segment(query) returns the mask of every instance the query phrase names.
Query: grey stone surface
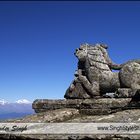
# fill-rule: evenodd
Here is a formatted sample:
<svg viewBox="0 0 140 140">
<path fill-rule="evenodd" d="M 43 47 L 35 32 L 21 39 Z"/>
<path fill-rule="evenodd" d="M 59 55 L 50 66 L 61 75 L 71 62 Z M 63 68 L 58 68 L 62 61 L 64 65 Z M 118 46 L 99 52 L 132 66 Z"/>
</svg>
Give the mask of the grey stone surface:
<svg viewBox="0 0 140 140">
<path fill-rule="evenodd" d="M 134 99 L 135 98 L 140 99 L 140 89 L 124 88 L 120 88 L 115 92 L 114 97 L 117 98 L 133 98 Z"/>
<path fill-rule="evenodd" d="M 132 63 L 129 63 L 123 66 L 122 69 L 121 68 L 119 75 L 120 73 L 120 79 L 123 86 L 126 87 L 133 89 L 140 89 L 140 64 L 135 62 L 130 62 Z"/>
<path fill-rule="evenodd" d="M 45 112 L 43 111 L 53 110 L 65 108 L 79 108 L 80 103 L 81 105 L 82 100 L 78 99 L 73 99 L 75 100 L 69 99 L 70 100 L 62 99 L 55 100 L 41 99 L 37 99 L 39 100 L 35 100 L 32 105 L 32 107 L 36 112 L 37 113 L 42 111 Z"/>
<path fill-rule="evenodd" d="M 27 116 L 23 118 L 16 119 L 2 120 L 0 121 L 3 122 L 8 122 L 13 123 L 11 122 L 20 123 L 44 123 L 59 122 L 64 122 L 71 119 L 76 117 L 79 116 L 79 110 L 77 109 L 68 108 L 64 108 L 62 109 L 50 110 L 43 112 Z"/>
<path fill-rule="evenodd" d="M 72 86 L 68 88 L 64 96 L 66 99 L 68 97 L 70 99 L 83 99 L 90 98 L 90 97 L 87 93 L 87 92 L 82 85 L 80 81 L 78 83 L 78 79 L 77 82 L 73 81 L 74 82 L 70 85 Z"/>
<path fill-rule="evenodd" d="M 63 135 L 65 134 L 57 135 L 24 135 L 24 134 L 20 136 L 18 135 L 8 135 L 10 136 L 2 135 L 0 136 L 1 140 L 3 140 L 3 138 L 6 139 L 15 139 L 20 140 L 18 139 L 25 140 L 25 139 L 29 140 L 33 139 L 38 140 L 138 140 L 140 139 L 140 135 Z"/>
<path fill-rule="evenodd" d="M 77 135 L 76 134 L 70 135 L 61 134 L 59 135 L 41 135 L 37 134 L 39 135 L 32 134 L 34 135 L 29 134 L 13 135 L 15 134 L 7 135 L 2 134 L 1 136 L 0 134 L 0 139 L 2 140 L 9 139 L 24 140 L 138 140 L 140 139 L 140 135 L 79 135 L 81 134 Z"/>
<path fill-rule="evenodd" d="M 76 110 L 66 109 L 59 109 L 51 111 L 50 111 L 33 115 L 23 118 L 19 120 L 8 120 L 4 122 L 14 122 L 18 123 L 20 122 L 24 123 L 33 122 L 44 122 L 58 122 L 77 123 L 84 123 L 88 122 L 97 123 L 133 123 L 139 123 L 140 119 L 140 111 L 139 109 L 127 110 L 121 111 L 107 115 L 79 115 L 79 112 L 75 109 Z M 7 135 L 1 134 L 0 137 L 0 139 L 44 139 L 42 140 L 51 139 L 72 139 L 77 140 L 84 139 L 88 138 L 86 139 L 101 140 L 99 139 L 109 140 L 113 140 L 111 139 L 118 140 L 122 140 L 126 139 L 126 140 L 130 139 L 134 140 L 135 139 L 140 139 L 140 135 L 135 135 L 131 134 L 127 135 L 123 134 L 111 135 L 110 134 L 106 135 L 95 135 L 97 134 L 90 135 L 84 134 L 86 135 L 79 135 L 81 134 L 75 135 L 77 134 L 69 135 L 62 134 L 60 135 L 53 135 L 37 134 L 39 135 L 33 134 L 27 134 L 13 135 L 11 134 Z M 36 127 L 36 132 L 38 132 L 38 130 Z M 68 116 L 67 117 L 67 118 L 64 117 Z M 62 118 L 64 119 L 59 119 Z"/>
<path fill-rule="evenodd" d="M 140 60 L 132 60 L 127 62 L 123 64 L 115 64 L 110 58 L 107 51 L 107 46 L 102 44 L 91 45 L 87 44 L 83 44 L 79 47 L 81 48 L 76 49 L 75 55 L 78 59 L 78 68 L 76 72 L 75 73 L 75 77 L 69 88 L 67 90 L 64 96 L 67 99 L 76 98 L 74 99 L 82 98 L 80 99 L 91 98 L 95 98 L 95 96 L 101 96 L 107 93 L 111 92 L 115 92 L 120 88 L 125 88 L 140 89 Z M 112 72 L 112 70 L 120 70 L 117 72 Z"/>
<path fill-rule="evenodd" d="M 1 122 L 30 123 L 40 123 L 69 122 L 78 123 L 82 122 L 109 123 L 113 122 L 120 123 L 139 123 L 140 119 L 140 60 L 131 60 L 123 64 L 115 64 L 110 58 L 107 51 L 108 46 L 101 44 L 92 45 L 86 44 L 81 44 L 80 48 L 76 49 L 75 55 L 79 60 L 78 64 L 78 68 L 75 73 L 75 77 L 71 84 L 67 90 L 64 96 L 66 99 L 53 100 L 43 99 L 38 99 L 33 102 L 32 107 L 37 114 L 32 115 L 19 119 L 1 121 Z M 64 134 L 58 135 L 38 135 L 31 135 L 33 134 L 25 135 L 23 134 L 19 135 L 17 134 L 13 135 L 11 134 L 7 135 L 1 134 L 0 139 L 69 139 L 73 140 L 84 139 L 91 139 L 95 140 L 104 139 L 116 140 L 140 139 L 140 135 L 121 135 L 123 134 L 115 135 L 85 135 L 77 134 L 68 135 Z M 34 131 L 38 132 L 38 128 L 33 127 L 36 129 Z M 111 70 L 118 70 L 118 72 L 114 72 Z M 42 130 L 46 129 L 43 126 L 41 129 Z M 111 96 L 108 95 L 112 92 Z"/>
<path fill-rule="evenodd" d="M 33 109 L 34 109 L 36 113 L 44 112 L 48 112 L 49 110 L 66 109 L 75 109 L 79 110 L 80 114 L 93 115 L 104 114 L 108 114 L 116 112 L 121 110 L 132 109 L 136 109 L 140 108 L 140 100 L 136 100 L 132 98 L 124 98 L 120 97 L 122 98 L 109 98 L 91 99 L 76 99 L 52 100 L 46 100 L 48 99 L 40 100 L 36 100 L 33 104 Z M 136 99 L 138 99 L 137 97 Z"/>
</svg>

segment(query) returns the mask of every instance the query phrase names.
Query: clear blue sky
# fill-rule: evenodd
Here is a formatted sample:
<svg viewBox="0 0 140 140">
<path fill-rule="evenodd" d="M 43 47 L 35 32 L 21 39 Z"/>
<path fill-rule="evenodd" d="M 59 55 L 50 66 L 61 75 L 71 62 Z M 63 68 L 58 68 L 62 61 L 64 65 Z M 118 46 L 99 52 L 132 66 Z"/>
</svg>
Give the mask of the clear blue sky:
<svg viewBox="0 0 140 140">
<path fill-rule="evenodd" d="M 74 77 L 74 73 L 77 67 L 77 60 L 73 54 L 76 48 L 82 43 L 87 42 L 91 44 L 100 43 L 104 43 L 108 45 L 111 58 L 117 63 L 122 63 L 130 59 L 136 58 L 140 58 L 140 2 L 73 2 L 24 2 L 14 2 L 0 2 L 0 98 L 3 98 L 9 101 L 14 101 L 18 99 L 25 98 L 32 101 L 38 98 L 63 98 L 65 91 L 70 84 Z"/>
</svg>

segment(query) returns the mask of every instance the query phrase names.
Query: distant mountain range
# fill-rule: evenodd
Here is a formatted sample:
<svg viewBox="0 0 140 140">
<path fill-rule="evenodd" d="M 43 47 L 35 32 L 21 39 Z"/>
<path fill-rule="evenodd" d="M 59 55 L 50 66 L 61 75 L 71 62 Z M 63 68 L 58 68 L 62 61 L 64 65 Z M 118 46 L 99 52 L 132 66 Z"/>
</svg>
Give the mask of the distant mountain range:
<svg viewBox="0 0 140 140">
<path fill-rule="evenodd" d="M 11 119 L 25 117 L 23 116 L 29 115 L 34 113 L 34 110 L 32 108 L 32 103 L 29 101 L 25 99 L 23 99 L 19 100 L 13 103 L 10 103 L 3 99 L 1 99 L 0 102 L 0 120 L 7 119 Z"/>
</svg>

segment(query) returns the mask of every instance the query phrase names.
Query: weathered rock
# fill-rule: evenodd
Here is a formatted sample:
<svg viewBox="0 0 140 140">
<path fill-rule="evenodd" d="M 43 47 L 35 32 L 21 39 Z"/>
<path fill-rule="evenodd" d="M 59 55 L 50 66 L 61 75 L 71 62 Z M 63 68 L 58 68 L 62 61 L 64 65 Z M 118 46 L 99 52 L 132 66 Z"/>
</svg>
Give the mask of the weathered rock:
<svg viewBox="0 0 140 140">
<path fill-rule="evenodd" d="M 9 139 L 24 140 L 138 140 L 140 139 L 140 135 L 82 135 L 84 134 L 80 135 L 81 134 L 77 135 L 75 134 L 71 135 L 65 134 L 53 135 L 49 135 L 47 134 L 48 135 L 43 134 L 45 135 L 41 135 L 37 134 L 39 135 L 33 134 L 34 135 L 29 134 L 31 135 L 28 134 L 24 135 L 25 134 L 20 135 L 16 135 L 12 134 L 6 135 L 2 134 L 1 136 L 0 134 L 0 139 L 2 140 Z"/>
<path fill-rule="evenodd" d="M 73 84 L 70 85 L 74 87 L 75 88 L 71 90 L 70 87 L 68 88 L 64 96 L 64 98 L 69 99 L 83 99 L 90 98 L 90 97 L 87 93 L 87 92 L 81 84 L 80 82 L 75 82 L 74 80 Z"/>
<path fill-rule="evenodd" d="M 105 45 L 100 44 L 92 45 L 86 44 L 82 44 L 79 49 L 76 49 L 75 55 L 78 59 L 79 60 L 78 64 L 78 68 L 75 74 L 75 76 L 74 80 L 66 92 L 64 96 L 67 99 L 76 98 L 74 99 L 83 98 L 95 98 L 95 96 L 101 96 L 109 92 L 116 92 L 118 88 L 125 88 L 140 89 L 140 60 L 135 60 L 129 61 L 126 63 L 119 65 L 114 63 L 110 58 L 107 51 L 107 46 Z M 122 70 L 119 72 L 113 72 L 111 71 L 115 69 L 116 70 Z"/>
<path fill-rule="evenodd" d="M 37 99 L 39 100 L 35 100 L 32 105 L 32 107 L 35 111 L 36 113 L 41 112 L 47 111 L 49 110 L 53 110 L 65 108 L 77 108 L 75 109 L 79 108 L 80 103 L 81 105 L 82 100 L 78 99 L 73 99 L 75 100 L 69 99 L 70 100 L 62 99 L 55 100 L 41 99 Z"/>
<path fill-rule="evenodd" d="M 112 92 L 116 90 L 120 85 L 118 78 L 118 73 L 112 73 L 110 67 L 109 68 L 110 60 L 108 57 L 107 52 L 105 46 L 98 45 L 98 44 L 94 46 L 91 46 L 87 44 L 85 45 L 80 45 L 82 46 L 78 49 L 77 49 L 75 54 L 79 61 L 78 64 L 78 69 L 76 74 L 75 75 L 75 79 L 70 86 L 66 92 L 65 96 L 64 97 L 68 99 L 69 98 L 92 98 L 95 96 L 99 96 L 103 93 L 108 92 Z M 82 87 L 76 86 L 77 81 L 80 82 Z M 84 94 L 80 94 L 78 97 L 80 89 Z M 88 94 L 88 96 L 83 96 L 86 94 Z"/>
<path fill-rule="evenodd" d="M 132 63 L 129 63 L 123 66 L 121 70 L 120 71 L 120 79 L 123 86 L 126 87 L 134 89 L 140 89 L 140 64 L 134 62 L 130 62 Z"/>
<path fill-rule="evenodd" d="M 124 88 L 119 88 L 114 95 L 114 97 L 119 98 L 133 98 L 134 99 L 135 98 L 140 99 L 140 89 Z"/>
<path fill-rule="evenodd" d="M 129 110 L 125 110 L 110 114 L 106 115 L 108 114 L 104 115 L 84 115 L 81 117 L 74 118 L 67 121 L 68 122 L 72 122 L 77 123 L 82 122 L 80 123 L 89 122 L 104 123 L 139 123 L 140 121 L 140 109 L 132 109 L 134 110 L 130 109 L 131 110 L 127 109 Z"/>
<path fill-rule="evenodd" d="M 56 110 L 58 111 L 55 110 L 44 113 L 40 113 L 23 118 L 19 120 L 15 120 L 5 121 L 6 122 L 10 122 L 10 123 L 14 122 L 18 123 L 20 122 L 24 123 L 33 122 L 39 123 L 38 122 L 42 123 L 47 122 L 58 122 L 77 123 L 90 123 L 88 122 L 97 123 L 139 123 L 140 121 L 140 110 L 138 109 L 128 110 L 122 111 L 108 115 L 93 115 L 89 116 L 85 115 L 79 115 L 79 114 L 76 110 L 66 109 L 67 110 L 61 109 Z M 140 138 L 140 134 L 136 135 L 130 134 L 132 135 L 120 134 L 114 135 L 109 134 L 105 135 L 100 135 L 92 134 L 94 135 L 82 134 L 83 135 L 77 134 L 72 134 L 74 135 L 68 134 L 51 135 L 47 134 L 48 135 L 42 134 L 19 134 L 21 135 L 15 134 L 5 134 L 7 135 L 1 134 L 0 137 L 0 139 L 42 139 L 42 140 L 51 139 L 55 140 L 56 139 L 67 139 L 80 140 L 84 139 L 103 140 L 113 140 L 111 139 L 118 140 L 129 140 L 127 139 L 133 140 L 135 139 L 139 140 Z M 67 115 L 70 116 L 65 120 L 66 119 L 61 120 L 60 117 L 61 117 L 64 115 L 65 115 L 65 111 L 68 112 L 70 112 L 71 115 Z M 34 131 L 38 132 L 38 129 L 41 129 L 36 127 Z M 64 114 L 63 115 L 60 116 L 60 114 Z M 72 116 L 72 112 L 74 113 Z M 46 128 L 41 128 L 44 129 Z"/>
<path fill-rule="evenodd" d="M 95 108 L 93 109 L 80 109 L 80 114 L 87 115 L 100 115 L 111 114 L 112 112 L 113 111 L 109 108 Z"/>
<path fill-rule="evenodd" d="M 108 114 L 116 112 L 121 110 L 132 109 L 136 109 L 140 108 L 140 100 L 136 100 L 131 98 L 102 98 L 98 99 L 76 99 L 52 100 L 43 99 L 45 100 L 36 100 L 33 104 L 33 109 L 34 109 L 36 113 L 45 112 L 49 111 L 50 110 L 54 110 L 68 108 L 78 109 L 79 110 L 81 114 L 93 115 L 102 114 Z"/>
<path fill-rule="evenodd" d="M 108 54 L 106 45 L 98 44 L 94 45 L 84 44 L 78 49 L 76 49 L 75 55 L 79 60 L 78 64 L 78 68 L 75 73 L 75 77 L 69 88 L 67 90 L 64 96 L 66 99 L 53 100 L 41 99 L 35 100 L 32 105 L 33 108 L 37 114 L 14 120 L 8 120 L 3 122 L 30 123 L 39 123 L 70 122 L 80 122 L 110 123 L 113 122 L 119 123 L 132 122 L 139 123 L 140 119 L 140 60 L 132 60 L 120 65 L 113 63 Z M 48 135 L 31 135 L 33 134 L 25 135 L 10 135 L 4 136 L 6 135 L 0 135 L 0 138 L 21 139 L 84 139 L 112 139 L 116 140 L 127 139 L 140 139 L 140 135 L 121 135 L 123 134 L 115 135 L 90 135 L 72 134 Z M 26 131 L 34 132 L 38 132 L 38 128 L 32 127 L 34 130 L 31 129 Z M 116 98 L 108 98 L 110 93 L 114 93 L 112 97 Z M 63 130 L 67 130 L 69 128 L 62 126 Z M 46 130 L 45 127 L 41 127 L 40 130 Z M 111 70 L 119 70 L 118 72 L 114 72 Z"/>
<path fill-rule="evenodd" d="M 19 123 L 17 122 L 22 123 L 40 123 L 55 122 L 64 122 L 68 120 L 76 117 L 79 116 L 79 110 L 75 109 L 67 108 L 63 108 L 65 109 L 50 110 L 46 112 L 43 112 L 31 115 L 25 117 L 20 119 L 15 119 L 14 121 L 14 119 L 3 121 L 1 122 L 14 122 L 17 123 L 15 122 Z"/>
<path fill-rule="evenodd" d="M 52 135 L 47 135 L 49 134 L 45 135 L 46 134 L 42 135 L 37 134 L 39 135 L 33 134 L 34 135 L 29 134 L 31 135 L 28 134 L 24 135 L 25 134 L 19 135 L 15 135 L 13 134 L 9 135 L 11 134 L 7 135 L 1 134 L 0 137 L 1 140 L 9 139 L 24 140 L 138 140 L 140 139 L 140 135 L 82 135 L 84 134 L 80 135 L 81 134 L 77 135 L 76 134 L 70 135 L 66 134 Z"/>
</svg>

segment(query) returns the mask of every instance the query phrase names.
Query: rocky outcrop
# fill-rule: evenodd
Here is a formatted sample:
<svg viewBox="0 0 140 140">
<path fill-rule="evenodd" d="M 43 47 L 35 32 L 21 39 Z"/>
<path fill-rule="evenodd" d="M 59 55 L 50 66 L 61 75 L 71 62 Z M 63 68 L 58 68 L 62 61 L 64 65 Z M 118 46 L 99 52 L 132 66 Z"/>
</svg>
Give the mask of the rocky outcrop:
<svg viewBox="0 0 140 140">
<path fill-rule="evenodd" d="M 65 109 L 72 108 L 70 109 L 75 109 L 79 110 L 80 114 L 93 115 L 106 114 L 110 114 L 121 110 L 132 109 L 136 109 L 140 108 L 140 101 L 135 99 L 136 98 L 116 98 L 118 99 L 112 98 L 102 98 L 98 99 L 76 99 L 52 100 L 48 100 L 46 99 L 42 100 L 38 100 L 34 101 L 33 105 L 33 109 L 34 109 L 36 113 L 45 112 L 49 111 L 50 110 Z"/>
<path fill-rule="evenodd" d="M 123 64 L 115 64 L 110 58 L 107 51 L 108 46 L 101 44 L 92 45 L 86 44 L 81 44 L 80 48 L 76 49 L 75 55 L 78 59 L 78 67 L 75 73 L 75 77 L 64 95 L 65 99 L 52 100 L 44 99 L 38 99 L 33 102 L 32 107 L 35 110 L 36 114 L 19 119 L 2 121 L 5 122 L 26 123 L 58 123 L 62 122 L 75 123 L 92 123 L 90 122 L 99 123 L 109 123 L 113 122 L 120 123 L 140 123 L 140 60 L 132 60 L 127 62 Z M 72 139 L 70 140 L 86 139 L 101 140 L 112 139 L 116 140 L 140 139 L 140 134 L 136 135 L 130 134 L 131 133 L 125 134 L 104 134 L 99 135 L 95 134 L 90 135 L 85 133 L 86 134 L 76 134 L 74 130 L 74 133 L 70 134 L 64 134 L 62 133 L 58 135 L 45 134 L 39 135 L 41 134 L 21 134 L 20 136 L 16 134 L 0 135 L 1 140 L 5 138 L 16 139 Z M 45 126 L 37 127 L 33 124 L 30 130 L 27 130 L 27 132 L 36 132 L 45 130 L 46 131 Z M 69 128 L 62 126 L 60 129 L 65 130 Z M 118 70 L 118 72 L 114 72 L 111 70 Z M 55 124 L 53 127 L 56 128 Z M 79 128 L 83 127 L 83 125 Z"/>
<path fill-rule="evenodd" d="M 87 44 L 83 44 L 75 51 L 75 55 L 78 59 L 78 68 L 76 72 L 75 73 L 75 77 L 73 81 L 67 90 L 64 96 L 67 99 L 76 99 L 80 98 L 81 99 L 90 98 L 94 98 L 97 96 L 101 96 L 104 94 L 111 92 L 117 92 L 118 88 L 123 88 L 140 89 L 140 60 L 132 60 L 127 62 L 123 64 L 115 64 L 110 58 L 107 51 L 107 46 L 102 44 L 91 45 Z M 111 70 L 118 70 L 118 72 L 114 72 Z"/>
<path fill-rule="evenodd" d="M 65 99 L 52 100 L 44 99 L 38 99 L 34 101 L 32 106 L 36 113 L 31 120 L 33 120 L 37 117 L 40 122 L 76 122 L 89 122 L 106 123 L 113 122 L 136 122 L 136 123 L 140 121 L 140 78 L 140 60 L 132 60 L 127 62 L 123 64 L 115 64 L 110 58 L 107 51 L 108 46 L 101 44 L 92 45 L 86 44 L 81 44 L 80 48 L 76 49 L 75 55 L 78 59 L 78 67 L 75 73 L 75 77 L 64 95 Z M 77 134 L 79 135 L 72 134 L 74 135 L 60 135 L 54 136 L 44 135 L 43 137 L 47 138 L 60 139 L 122 139 L 140 139 L 140 135 L 94 135 L 85 135 Z M 29 116 L 19 121 L 21 122 L 29 122 L 31 117 Z M 111 70 L 118 70 L 118 72 L 114 72 Z M 112 94 L 112 96 L 108 95 Z"/>
<path fill-rule="evenodd" d="M 58 122 L 77 123 L 133 123 L 139 123 L 140 121 L 140 110 L 138 109 L 118 111 L 118 112 L 107 115 L 82 115 L 75 109 L 59 109 L 55 110 L 51 110 L 47 112 L 38 113 L 33 115 L 28 116 L 24 118 L 13 120 L 7 120 L 3 122 L 8 122 L 13 123 L 11 122 L 20 123 L 18 122 L 26 123 L 37 122 L 35 123 L 53 122 L 51 123 Z M 88 139 L 97 140 L 131 140 L 129 139 L 135 140 L 133 139 L 138 140 L 140 139 L 140 134 L 136 135 L 130 134 L 132 135 L 120 134 L 109 134 L 103 135 L 105 134 L 99 135 L 94 135 L 96 134 L 90 135 L 86 134 L 84 135 L 76 134 L 70 135 L 72 134 L 61 134 L 57 135 L 41 134 L 5 134 L 0 134 L 0 139 L 24 139 L 44 140 L 48 139 L 55 140 L 62 139 L 80 140 Z M 32 130 L 37 132 L 40 131 L 40 128 L 35 127 L 31 127 L 34 128 L 36 128 Z M 41 129 L 45 129 L 43 126 Z"/>
</svg>

